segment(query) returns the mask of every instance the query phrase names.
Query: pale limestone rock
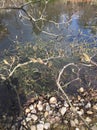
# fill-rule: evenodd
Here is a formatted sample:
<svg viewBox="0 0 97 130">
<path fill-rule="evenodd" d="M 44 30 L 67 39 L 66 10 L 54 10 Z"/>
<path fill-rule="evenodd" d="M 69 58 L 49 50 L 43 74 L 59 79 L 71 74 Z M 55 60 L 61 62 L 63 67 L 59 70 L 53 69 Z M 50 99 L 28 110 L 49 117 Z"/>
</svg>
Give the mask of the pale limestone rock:
<svg viewBox="0 0 97 130">
<path fill-rule="evenodd" d="M 33 104 L 32 106 L 31 104 L 29 107 L 30 110 L 33 110 L 34 108 Z"/>
<path fill-rule="evenodd" d="M 81 130 L 79 128 L 75 128 L 75 130 Z"/>
<path fill-rule="evenodd" d="M 60 110 L 61 115 L 63 116 L 66 112 L 67 111 L 66 107 L 62 107 Z"/>
<path fill-rule="evenodd" d="M 50 111 L 50 107 L 48 103 L 46 106 L 46 111 Z"/>
<path fill-rule="evenodd" d="M 74 119 L 75 124 L 78 125 L 79 123 L 78 119 Z"/>
<path fill-rule="evenodd" d="M 50 129 L 50 123 L 45 123 L 44 125 L 44 129 L 46 130 Z"/>
<path fill-rule="evenodd" d="M 92 111 L 88 111 L 86 112 L 88 115 L 92 115 L 94 113 Z"/>
<path fill-rule="evenodd" d="M 31 113 L 35 113 L 36 115 L 37 112 L 35 108 L 32 110 L 31 109 Z"/>
<path fill-rule="evenodd" d="M 52 104 L 56 104 L 57 102 L 57 101 L 56 97 L 51 97 L 49 101 L 51 105 Z"/>
<path fill-rule="evenodd" d="M 31 117 L 32 120 L 34 121 L 38 120 L 38 117 L 34 114 L 32 114 Z"/>
<path fill-rule="evenodd" d="M 32 118 L 28 117 L 26 118 L 26 122 L 29 122 L 31 119 Z"/>
<path fill-rule="evenodd" d="M 25 112 L 27 115 L 30 111 L 30 109 L 28 108 L 27 109 L 26 107 Z"/>
<path fill-rule="evenodd" d="M 43 105 L 41 101 L 39 101 L 37 105 L 37 109 L 40 111 L 44 110 L 43 109 Z"/>
<path fill-rule="evenodd" d="M 97 130 L 97 125 L 94 125 L 91 129 L 93 130 Z"/>
<path fill-rule="evenodd" d="M 32 130 L 36 130 L 36 126 L 34 125 L 33 125 L 29 128 Z"/>
<path fill-rule="evenodd" d="M 92 109 L 97 110 L 97 104 L 92 107 L 94 108 Z"/>
<path fill-rule="evenodd" d="M 79 90 L 80 93 L 83 93 L 84 92 L 84 88 L 82 86 Z"/>
<path fill-rule="evenodd" d="M 79 112 L 78 110 L 77 112 L 79 115 L 83 115 L 84 114 L 84 110 L 82 108 Z"/>
<path fill-rule="evenodd" d="M 70 123 L 71 127 L 76 127 L 76 125 L 74 121 L 72 120 L 70 120 Z"/>
<path fill-rule="evenodd" d="M 84 120 L 86 120 L 86 122 L 90 123 L 92 120 L 88 117 Z"/>
<path fill-rule="evenodd" d="M 89 109 L 87 108 L 91 108 L 91 104 L 92 103 L 88 102 L 85 107 L 85 108 Z"/>
<path fill-rule="evenodd" d="M 47 111 L 45 111 L 44 115 L 45 119 L 49 114 L 49 112 Z"/>
<path fill-rule="evenodd" d="M 44 125 L 42 124 L 37 124 L 37 130 L 43 130 L 44 129 Z"/>
</svg>

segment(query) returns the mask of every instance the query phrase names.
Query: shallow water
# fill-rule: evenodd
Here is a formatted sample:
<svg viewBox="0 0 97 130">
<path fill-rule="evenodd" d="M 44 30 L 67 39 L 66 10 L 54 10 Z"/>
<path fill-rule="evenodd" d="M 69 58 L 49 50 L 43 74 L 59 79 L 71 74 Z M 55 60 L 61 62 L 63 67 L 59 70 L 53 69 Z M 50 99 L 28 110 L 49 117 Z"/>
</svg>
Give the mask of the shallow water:
<svg viewBox="0 0 97 130">
<path fill-rule="evenodd" d="M 12 44 L 14 48 L 15 43 L 19 40 L 19 44 L 23 44 L 25 42 L 30 42 L 33 44 L 35 44 L 40 40 L 48 42 L 52 41 L 56 43 L 60 48 L 60 46 L 64 47 L 65 45 L 65 49 L 69 48 L 67 46 L 68 44 L 73 42 L 74 43 L 80 44 L 84 43 L 88 44 L 88 42 L 91 46 L 91 48 L 96 47 L 97 47 L 97 6 L 92 4 L 91 4 L 90 0 L 89 1 L 84 3 L 80 1 L 79 2 L 74 0 L 74 3 L 61 0 L 53 0 L 55 1 L 49 3 L 44 13 L 44 16 L 45 14 L 47 20 L 42 22 L 37 22 L 38 27 L 42 29 L 42 31 L 39 30 L 31 21 L 24 19 L 22 15 L 26 16 L 26 15 L 23 11 L 19 10 L 8 10 L 1 12 L 0 13 L 0 56 L 2 55 L 2 51 L 5 49 L 9 49 Z M 11 89 L 12 85 L 8 90 L 9 85 L 5 84 L 1 84 L 0 87 L 0 108 L 1 106 L 0 111 L 1 113 L 0 117 L 5 113 L 11 114 L 9 112 L 10 109 L 12 111 L 12 115 L 16 114 L 18 115 L 17 111 L 19 111 L 17 100 L 13 98 L 15 94 L 15 92 Z M 89 83 L 91 80 L 91 86 L 95 88 L 97 88 L 97 70 L 95 67 L 94 70 L 88 69 L 88 73 L 86 69 L 87 68 L 83 68 L 83 72 L 85 72 L 81 74 L 81 77 L 83 77 L 83 84 L 80 86 L 73 84 L 66 89 L 68 93 L 70 89 L 71 94 L 76 92 L 76 90 L 80 87 L 86 87 Z M 40 10 L 45 6 L 40 3 L 35 4 L 27 6 L 26 8 L 33 17 L 38 18 Z M 19 95 L 23 98 L 20 99 L 26 99 L 25 95 Z M 45 33 L 48 31 L 49 35 Z M 33 10 L 32 8 L 33 5 Z M 61 24 L 56 24 L 59 23 Z"/>
</svg>

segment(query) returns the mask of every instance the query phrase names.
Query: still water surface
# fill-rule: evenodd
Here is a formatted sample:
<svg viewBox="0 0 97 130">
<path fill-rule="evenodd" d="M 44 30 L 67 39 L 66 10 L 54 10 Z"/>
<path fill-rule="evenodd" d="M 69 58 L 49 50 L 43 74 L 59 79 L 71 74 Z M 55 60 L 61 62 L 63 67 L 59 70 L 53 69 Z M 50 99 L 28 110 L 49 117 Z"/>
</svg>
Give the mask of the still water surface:
<svg viewBox="0 0 97 130">
<path fill-rule="evenodd" d="M 73 42 L 82 43 L 80 42 L 91 43 L 97 43 L 97 6 L 95 5 L 91 5 L 90 2 L 78 2 L 74 4 L 75 3 L 70 2 L 64 3 L 64 1 L 62 0 L 55 0 L 47 5 L 44 15 L 46 16 L 47 21 L 45 21 L 37 23 L 38 26 L 42 31 L 40 31 L 37 28 L 33 23 L 23 18 L 25 17 L 22 16 L 26 16 L 24 12 L 20 10 L 7 10 L 2 14 L 0 14 L 0 20 L 1 26 L 2 26 L 7 29 L 6 30 L 2 35 L 2 31 L 3 31 L 1 28 L 0 37 L 0 51 L 1 51 L 8 48 L 11 44 L 15 44 L 16 39 L 17 40 L 21 43 L 28 42 L 32 42 L 30 43 L 35 44 L 38 38 L 46 41 L 54 40 L 56 43 L 59 42 L 65 45 L 68 43 Z M 26 7 L 30 14 L 34 17 L 38 17 L 39 11 L 40 9 L 44 7 L 41 3 L 37 3 L 39 4 L 31 5 L 30 7 L 30 5 Z M 45 31 L 51 34 L 49 35 L 48 36 L 45 32 L 41 32 L 44 31 Z M 54 22 L 57 23 L 61 23 L 58 25 L 59 24 L 54 24 Z M 97 44 L 93 45 L 93 46 L 97 47 Z M 55 36 L 58 35 L 57 37 Z M 32 8 L 33 5 L 33 9 Z"/>
<path fill-rule="evenodd" d="M 0 57 L 4 49 L 8 49 L 12 44 L 14 47 L 15 42 L 18 41 L 22 44 L 27 42 L 31 42 L 32 44 L 36 44 L 38 39 L 44 41 L 48 42 L 52 41 L 56 43 L 61 44 L 64 46 L 68 46 L 66 45 L 70 43 L 75 43 L 79 44 L 84 43 L 92 45 L 91 47 L 97 47 L 97 6 L 95 5 L 91 5 L 91 4 L 87 2 L 83 3 L 81 2 L 71 3 L 73 2 L 64 3 L 64 0 L 55 0 L 47 5 L 44 15 L 46 16 L 47 21 L 45 21 L 37 23 L 38 27 L 39 27 L 43 30 L 39 31 L 35 25 L 31 22 L 28 20 L 24 19 L 22 15 L 26 16 L 25 13 L 20 10 L 7 10 L 2 13 L 1 11 L 0 16 Z M 12 90 L 9 94 L 9 91 L 7 87 L 5 88 L 1 83 L 0 96 L 0 104 L 1 108 L 0 109 L 0 113 L 11 110 L 13 113 L 13 106 L 17 106 L 17 101 L 15 104 L 15 98 L 14 100 L 15 95 Z M 37 3 L 39 4 L 32 5 L 26 8 L 33 17 L 38 18 L 39 10 L 44 7 L 41 3 Z M 97 75 L 96 70 L 95 71 L 89 73 L 91 73 L 90 77 L 91 81 L 93 80 L 94 87 L 97 86 L 95 72 Z M 75 88 L 71 88 L 74 89 L 69 88 L 71 91 L 75 91 L 76 87 Z M 48 36 L 45 32 L 46 32 L 50 33 L 49 34 Z M 31 8 L 33 5 L 33 9 Z M 16 112 L 18 111 L 16 108 Z M 59 24 L 56 23 L 61 23 Z M 94 78 L 95 75 L 95 80 Z"/>
</svg>

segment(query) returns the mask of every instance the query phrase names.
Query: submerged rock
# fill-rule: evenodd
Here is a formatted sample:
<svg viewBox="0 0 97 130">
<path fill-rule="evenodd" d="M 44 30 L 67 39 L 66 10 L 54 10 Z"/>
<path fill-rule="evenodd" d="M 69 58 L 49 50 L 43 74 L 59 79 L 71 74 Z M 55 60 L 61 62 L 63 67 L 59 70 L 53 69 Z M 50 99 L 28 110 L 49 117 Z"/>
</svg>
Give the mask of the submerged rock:
<svg viewBox="0 0 97 130">
<path fill-rule="evenodd" d="M 45 123 L 44 125 L 44 129 L 46 130 L 50 129 L 50 123 Z"/>
<path fill-rule="evenodd" d="M 43 130 L 44 129 L 44 125 L 42 124 L 37 124 L 37 130 Z"/>
<path fill-rule="evenodd" d="M 51 97 L 49 101 L 50 104 L 56 104 L 57 102 L 57 101 L 56 97 Z"/>
<path fill-rule="evenodd" d="M 66 107 L 62 107 L 60 110 L 61 115 L 63 116 L 66 112 L 67 111 Z"/>
<path fill-rule="evenodd" d="M 35 125 L 33 125 L 29 128 L 32 130 L 37 130 Z"/>
</svg>

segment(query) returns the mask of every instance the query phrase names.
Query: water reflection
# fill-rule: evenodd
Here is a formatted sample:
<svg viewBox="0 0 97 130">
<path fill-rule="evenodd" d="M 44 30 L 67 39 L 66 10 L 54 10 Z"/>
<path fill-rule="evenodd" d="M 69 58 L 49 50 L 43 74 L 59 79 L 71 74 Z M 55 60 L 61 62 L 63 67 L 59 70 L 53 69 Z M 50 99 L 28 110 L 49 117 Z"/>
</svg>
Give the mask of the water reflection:
<svg viewBox="0 0 97 130">
<path fill-rule="evenodd" d="M 9 11 L 4 13 L 2 18 L 1 19 L 1 25 L 4 25 L 7 29 L 7 35 L 4 35 L 1 40 L 0 49 L 1 50 L 8 47 L 9 44 L 10 46 L 10 41 L 14 43 L 15 39 L 16 41 L 16 35 L 20 43 L 21 42 L 31 42 L 34 44 L 37 38 L 40 37 L 44 40 L 48 40 L 52 38 L 45 34 L 43 34 L 41 30 L 44 30 L 50 33 L 52 33 L 58 35 L 62 35 L 63 39 L 63 43 L 73 41 L 74 39 L 78 41 L 79 42 L 85 41 L 86 42 L 94 42 L 94 39 L 97 40 L 97 7 L 93 5 L 90 4 L 90 0 L 87 2 L 88 1 L 84 1 L 84 3 L 80 1 L 75 2 L 74 0 L 75 4 L 70 1 L 66 3 L 62 0 L 57 0 L 48 4 L 46 9 L 43 15 L 45 15 L 46 21 L 41 21 L 37 22 L 37 26 L 31 22 L 30 22 L 19 15 L 21 14 L 25 15 L 24 12 L 18 11 Z M 43 10 L 44 6 L 42 3 L 38 3 L 38 4 L 31 5 L 26 9 L 28 10 L 30 15 L 31 15 L 35 18 L 39 18 Z M 60 23 L 59 25 L 48 21 L 55 21 L 56 23 Z M 1 47 L 3 46 L 4 48 Z"/>
</svg>

